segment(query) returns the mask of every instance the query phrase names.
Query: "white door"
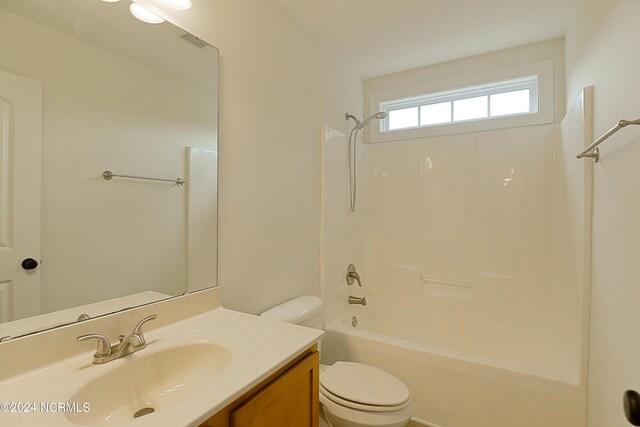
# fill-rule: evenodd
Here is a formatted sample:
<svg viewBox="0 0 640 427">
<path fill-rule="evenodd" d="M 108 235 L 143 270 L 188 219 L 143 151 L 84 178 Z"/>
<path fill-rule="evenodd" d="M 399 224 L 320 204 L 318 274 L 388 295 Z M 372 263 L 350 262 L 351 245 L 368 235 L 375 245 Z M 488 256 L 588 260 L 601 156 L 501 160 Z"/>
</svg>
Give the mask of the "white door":
<svg viewBox="0 0 640 427">
<path fill-rule="evenodd" d="M 40 238 L 41 228 L 41 83 L 15 75 L 0 71 L 0 322 L 4 322 L 40 314 L 41 310 Z M 37 266 L 28 259 L 38 262 Z"/>
</svg>

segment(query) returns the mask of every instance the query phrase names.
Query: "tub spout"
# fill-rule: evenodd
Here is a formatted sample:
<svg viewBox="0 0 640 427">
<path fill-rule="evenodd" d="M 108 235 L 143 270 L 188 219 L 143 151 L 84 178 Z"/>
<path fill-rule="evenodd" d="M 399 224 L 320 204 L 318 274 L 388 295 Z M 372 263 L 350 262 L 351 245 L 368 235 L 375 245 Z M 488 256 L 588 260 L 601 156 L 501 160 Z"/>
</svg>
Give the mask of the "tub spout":
<svg viewBox="0 0 640 427">
<path fill-rule="evenodd" d="M 349 304 L 358 304 L 363 306 L 367 306 L 366 297 L 363 297 L 349 296 L 348 300 Z"/>
</svg>

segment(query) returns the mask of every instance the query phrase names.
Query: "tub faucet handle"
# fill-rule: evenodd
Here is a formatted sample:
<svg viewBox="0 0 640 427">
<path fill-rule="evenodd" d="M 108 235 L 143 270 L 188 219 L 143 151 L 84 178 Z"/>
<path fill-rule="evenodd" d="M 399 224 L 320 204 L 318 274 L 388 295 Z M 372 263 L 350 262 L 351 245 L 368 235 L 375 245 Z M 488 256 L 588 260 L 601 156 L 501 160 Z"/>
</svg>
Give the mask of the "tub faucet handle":
<svg viewBox="0 0 640 427">
<path fill-rule="evenodd" d="M 346 277 L 346 281 L 349 286 L 353 285 L 354 281 L 358 282 L 359 287 L 362 287 L 362 285 L 359 274 L 356 271 L 356 267 L 352 264 L 350 264 L 347 269 Z"/>
</svg>

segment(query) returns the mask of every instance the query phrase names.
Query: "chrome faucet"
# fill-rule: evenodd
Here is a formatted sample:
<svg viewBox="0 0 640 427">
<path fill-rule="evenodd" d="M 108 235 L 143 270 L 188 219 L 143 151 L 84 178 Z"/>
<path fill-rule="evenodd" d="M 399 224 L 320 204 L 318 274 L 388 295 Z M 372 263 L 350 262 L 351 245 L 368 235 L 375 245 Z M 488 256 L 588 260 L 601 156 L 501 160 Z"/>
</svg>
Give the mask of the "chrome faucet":
<svg viewBox="0 0 640 427">
<path fill-rule="evenodd" d="M 143 349 L 147 346 L 147 344 L 141 328 L 147 322 L 157 318 L 157 314 L 153 314 L 141 320 L 135 327 L 131 335 L 126 337 L 123 335 L 118 336 L 119 342 L 112 346 L 107 337 L 101 334 L 88 334 L 77 337 L 77 341 L 84 341 L 95 338 L 98 342 L 96 351 L 93 356 L 93 364 L 103 364 Z"/>
<path fill-rule="evenodd" d="M 349 296 L 348 300 L 349 304 L 353 304 L 365 306 L 367 305 L 366 298 L 367 297 L 363 297 Z"/>
</svg>

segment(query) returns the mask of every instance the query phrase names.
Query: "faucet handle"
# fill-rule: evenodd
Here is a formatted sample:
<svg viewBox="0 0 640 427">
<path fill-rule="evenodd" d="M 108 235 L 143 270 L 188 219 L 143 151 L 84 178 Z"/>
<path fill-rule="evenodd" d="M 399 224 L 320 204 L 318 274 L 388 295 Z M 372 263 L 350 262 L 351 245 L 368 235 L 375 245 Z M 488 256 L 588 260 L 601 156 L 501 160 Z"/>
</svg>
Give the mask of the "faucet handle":
<svg viewBox="0 0 640 427">
<path fill-rule="evenodd" d="M 359 287 L 362 287 L 362 285 L 359 274 L 356 271 L 356 267 L 352 264 L 350 264 L 347 269 L 346 277 L 346 281 L 349 286 L 353 285 L 354 281 L 358 282 Z"/>
<path fill-rule="evenodd" d="M 153 314 L 141 320 L 135 327 L 132 333 L 132 335 L 134 334 L 139 336 L 140 337 L 143 342 L 144 340 L 144 336 L 141 327 L 146 323 L 152 320 L 154 320 L 158 317 L 157 314 Z"/>
<path fill-rule="evenodd" d="M 91 339 L 97 339 L 98 341 L 97 348 L 94 357 L 103 357 L 107 356 L 111 354 L 112 348 L 108 338 L 101 334 L 89 334 L 85 335 L 79 336 L 77 338 L 78 341 L 85 341 Z"/>
</svg>

